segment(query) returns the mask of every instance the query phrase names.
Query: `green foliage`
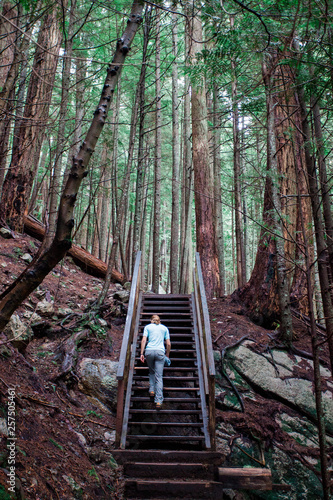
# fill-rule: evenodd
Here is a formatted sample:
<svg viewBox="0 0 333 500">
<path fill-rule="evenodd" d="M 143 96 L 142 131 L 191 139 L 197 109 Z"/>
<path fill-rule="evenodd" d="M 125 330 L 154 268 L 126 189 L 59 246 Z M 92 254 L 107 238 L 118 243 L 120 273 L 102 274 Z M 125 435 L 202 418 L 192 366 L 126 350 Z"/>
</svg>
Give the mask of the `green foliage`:
<svg viewBox="0 0 333 500">
<path fill-rule="evenodd" d="M 61 445 L 51 438 L 49 438 L 49 441 L 55 446 L 61 450 L 64 450 L 63 446 Z"/>
</svg>

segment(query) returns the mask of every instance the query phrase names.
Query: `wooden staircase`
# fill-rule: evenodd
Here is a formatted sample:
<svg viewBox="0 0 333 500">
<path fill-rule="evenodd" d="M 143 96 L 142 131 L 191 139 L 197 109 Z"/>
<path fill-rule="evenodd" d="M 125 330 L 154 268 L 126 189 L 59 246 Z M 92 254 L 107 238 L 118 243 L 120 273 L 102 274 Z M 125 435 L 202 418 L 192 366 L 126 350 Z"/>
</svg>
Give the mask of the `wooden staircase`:
<svg viewBox="0 0 333 500">
<path fill-rule="evenodd" d="M 140 252 L 138 252 L 132 282 L 131 292 L 117 376 L 118 380 L 118 393 L 116 439 L 117 449 L 113 453 L 117 461 L 124 465 L 125 483 L 125 498 L 194 498 L 222 498 L 222 484 L 214 480 L 222 458 L 215 450 L 215 371 L 207 306 L 202 277 L 199 256 L 194 275 L 194 292 L 190 295 L 169 295 L 143 294 L 140 290 Z M 143 330 L 153 314 L 158 314 L 170 331 L 171 349 L 170 357 L 172 365 L 164 368 L 164 400 L 162 409 L 158 411 L 149 396 L 148 367 L 140 361 L 140 347 Z"/>
<path fill-rule="evenodd" d="M 194 324 L 192 298 L 188 295 L 143 295 L 139 326 L 139 333 L 136 344 L 135 362 L 130 395 L 128 425 L 122 430 L 126 435 L 126 446 L 124 434 L 122 441 L 126 448 L 133 443 L 143 449 L 161 448 L 182 449 L 211 449 L 208 427 L 208 416 L 204 392 L 203 377 L 200 367 L 201 363 L 197 329 Z M 162 323 L 169 328 L 172 347 L 170 357 L 172 362 L 171 367 L 164 367 L 164 399 L 163 408 L 157 412 L 154 404 L 149 397 L 148 390 L 148 366 L 139 361 L 141 339 L 144 327 L 150 322 L 150 318 L 154 313 L 159 314 Z"/>
</svg>

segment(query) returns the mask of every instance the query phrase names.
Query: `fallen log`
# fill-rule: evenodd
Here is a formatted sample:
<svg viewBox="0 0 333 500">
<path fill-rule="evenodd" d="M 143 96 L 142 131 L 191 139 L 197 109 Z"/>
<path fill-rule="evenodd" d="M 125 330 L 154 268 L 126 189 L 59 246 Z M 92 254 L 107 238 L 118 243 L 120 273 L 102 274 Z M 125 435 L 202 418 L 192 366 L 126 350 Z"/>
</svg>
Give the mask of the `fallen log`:
<svg viewBox="0 0 333 500">
<path fill-rule="evenodd" d="M 76 245 L 72 245 L 72 246 L 68 253 L 73 259 L 76 264 L 86 273 L 99 278 L 105 278 L 107 270 L 107 265 L 102 261 L 91 254 L 84 249 Z M 26 233 L 40 241 L 43 240 L 45 233 L 45 229 L 42 223 L 28 214 L 24 218 L 24 229 Z M 112 281 L 124 284 L 126 280 L 125 276 L 113 268 L 112 275 Z"/>
</svg>

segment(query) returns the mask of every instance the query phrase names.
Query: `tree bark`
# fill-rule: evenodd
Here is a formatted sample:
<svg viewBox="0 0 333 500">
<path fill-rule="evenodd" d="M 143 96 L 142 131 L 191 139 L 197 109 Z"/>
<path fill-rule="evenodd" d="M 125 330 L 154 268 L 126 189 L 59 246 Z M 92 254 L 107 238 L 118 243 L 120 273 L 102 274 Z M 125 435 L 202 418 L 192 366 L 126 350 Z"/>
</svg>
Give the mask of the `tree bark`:
<svg viewBox="0 0 333 500">
<path fill-rule="evenodd" d="M 153 240 L 153 270 L 152 291 L 159 294 L 161 256 L 160 253 L 160 229 L 161 207 L 161 190 L 160 186 L 161 180 L 161 103 L 160 58 L 160 13 L 158 8 L 156 11 L 156 44 L 155 48 L 156 54 L 155 65 L 156 63 L 155 74 L 156 110 L 155 115 L 155 150 L 154 173 L 154 217 Z"/>
<path fill-rule="evenodd" d="M 62 73 L 62 89 L 59 116 L 59 125 L 56 138 L 55 157 L 55 161 L 53 167 L 53 173 L 50 186 L 49 215 L 49 225 L 48 232 L 45 239 L 45 243 L 46 247 L 50 245 L 55 234 L 56 228 L 56 222 L 58 202 L 60 197 L 61 187 L 62 158 L 67 140 L 65 136 L 67 110 L 69 94 L 73 45 L 73 38 L 72 40 L 74 18 L 76 7 L 76 0 L 72 0 L 70 8 L 68 33 L 68 37 L 65 44 L 64 53 Z"/>
<path fill-rule="evenodd" d="M 233 145 L 234 149 L 233 154 L 234 182 L 235 223 L 236 252 L 237 268 L 237 284 L 240 289 L 245 284 L 246 280 L 244 240 L 242 229 L 242 202 L 241 198 L 240 165 L 240 143 L 239 120 L 239 115 L 237 95 L 236 61 L 233 57 L 231 62 L 232 72 L 232 90 L 233 122 Z M 233 17 L 231 17 L 231 27 L 233 30 Z"/>
<path fill-rule="evenodd" d="M 221 181 L 221 167 L 220 144 L 221 131 L 218 116 L 218 98 L 216 85 L 214 85 L 213 96 L 213 156 L 214 178 L 214 196 L 215 200 L 214 207 L 214 213 L 216 229 L 216 241 L 220 283 L 220 296 L 224 296 L 225 292 L 225 274 L 224 251 L 224 240 L 223 221 L 222 204 Z"/>
<path fill-rule="evenodd" d="M 207 298 L 210 299 L 219 294 L 219 276 L 215 234 L 214 215 L 214 204 L 212 199 L 214 192 L 214 179 L 209 154 L 207 112 L 205 85 L 204 80 L 200 89 L 197 83 L 193 79 L 192 84 L 191 105 L 192 103 L 192 133 L 194 181 L 196 221 L 197 249 L 200 255 L 202 266 L 203 275 Z M 191 43 L 190 52 L 190 56 L 193 63 L 202 49 L 202 26 L 199 13 L 191 19 L 190 26 Z"/>
<path fill-rule="evenodd" d="M 177 48 L 178 41 L 177 28 L 177 17 L 175 13 L 172 16 L 173 23 L 172 28 L 172 54 L 174 58 L 172 68 L 172 150 L 173 158 L 172 181 L 172 207 L 171 230 L 170 266 L 170 275 L 171 293 L 179 293 L 179 282 L 178 278 L 179 260 L 179 228 L 180 206 L 179 196 L 180 158 L 179 125 L 179 114 L 178 109 L 179 105 L 178 98 L 178 85 Z"/>
<path fill-rule="evenodd" d="M 54 6 L 45 17 L 38 36 L 38 44 L 36 48 L 33 66 L 33 71 L 29 83 L 24 114 L 25 119 L 20 128 L 17 149 L 13 150 L 12 160 L 4 182 L 0 210 L 0 219 L 9 224 L 12 229 L 19 231 L 23 231 L 23 217 L 26 210 L 37 166 L 44 135 L 45 126 L 47 122 L 60 46 L 61 42 L 61 35 L 57 15 L 58 6 Z M 45 53 L 42 48 L 46 49 Z"/>
<path fill-rule="evenodd" d="M 73 214 L 77 193 L 84 177 L 87 175 L 87 166 L 104 125 L 112 99 L 114 91 L 122 70 L 123 64 L 130 48 L 131 43 L 142 20 L 141 16 L 143 7 L 143 0 L 134 0 L 130 17 L 123 35 L 117 42 L 117 46 L 113 60 L 107 71 L 107 75 L 98 106 L 95 112 L 94 117 L 85 139 L 79 152 L 73 160 L 73 165 L 60 202 L 56 235 L 49 249 L 37 257 L 30 265 L 20 278 L 10 289 L 2 294 L 0 304 L 0 331 L 4 328 L 13 313 L 26 297 L 42 282 L 45 277 L 63 257 L 70 248 L 72 243 L 72 229 L 74 225 Z"/>
</svg>

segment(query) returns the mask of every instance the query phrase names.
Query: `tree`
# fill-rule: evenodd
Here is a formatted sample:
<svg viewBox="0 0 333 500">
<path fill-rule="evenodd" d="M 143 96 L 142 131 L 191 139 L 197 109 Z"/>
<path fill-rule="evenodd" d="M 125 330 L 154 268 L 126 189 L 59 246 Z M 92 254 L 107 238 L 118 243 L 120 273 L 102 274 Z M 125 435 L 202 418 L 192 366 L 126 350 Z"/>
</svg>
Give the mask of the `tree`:
<svg viewBox="0 0 333 500">
<path fill-rule="evenodd" d="M 79 152 L 73 159 L 72 167 L 65 187 L 63 191 L 59 208 L 56 235 L 49 249 L 40 254 L 14 283 L 0 296 L 0 330 L 2 330 L 9 320 L 11 315 L 27 296 L 41 283 L 44 278 L 64 256 L 71 246 L 71 235 L 74 224 L 73 213 L 78 191 L 83 179 L 87 174 L 87 167 L 105 122 L 116 85 L 120 76 L 125 59 L 130 49 L 131 43 L 142 20 L 143 1 L 139 0 L 134 0 L 130 16 L 125 30 L 122 37 L 118 40 L 116 50 L 112 62 L 109 67 L 98 105 L 92 122 Z"/>
</svg>

